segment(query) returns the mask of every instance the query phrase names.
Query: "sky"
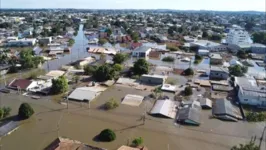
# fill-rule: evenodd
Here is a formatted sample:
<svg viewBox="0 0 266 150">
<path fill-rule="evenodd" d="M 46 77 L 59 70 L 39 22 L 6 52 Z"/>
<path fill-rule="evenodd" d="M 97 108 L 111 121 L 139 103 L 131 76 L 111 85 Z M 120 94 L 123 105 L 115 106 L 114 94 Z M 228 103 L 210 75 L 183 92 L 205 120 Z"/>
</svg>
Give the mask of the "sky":
<svg viewBox="0 0 266 150">
<path fill-rule="evenodd" d="M 264 11 L 265 13 L 266 7 L 266 0 L 2 0 L 1 7 L 4 8 L 68 8 L 99 9 L 165 9 L 188 10 L 215 10 L 224 11 L 222 10 L 237 11 L 249 10 L 260 11 Z"/>
</svg>

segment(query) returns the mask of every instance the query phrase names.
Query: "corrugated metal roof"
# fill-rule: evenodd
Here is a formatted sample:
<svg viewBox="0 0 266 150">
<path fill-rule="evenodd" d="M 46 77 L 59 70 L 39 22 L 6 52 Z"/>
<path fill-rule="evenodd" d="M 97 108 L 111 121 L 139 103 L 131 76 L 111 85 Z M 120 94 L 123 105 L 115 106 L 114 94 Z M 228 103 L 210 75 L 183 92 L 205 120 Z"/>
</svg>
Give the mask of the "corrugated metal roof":
<svg viewBox="0 0 266 150">
<path fill-rule="evenodd" d="M 12 121 L 11 121 L 6 124 L 0 127 L 0 137 L 2 137 L 8 134 L 14 130 L 18 127 L 18 122 Z"/>
<path fill-rule="evenodd" d="M 176 108 L 177 106 L 175 102 L 170 100 L 157 100 L 155 104 L 150 113 L 153 114 L 159 114 L 173 119 L 174 118 L 175 118 L 177 110 Z"/>
<path fill-rule="evenodd" d="M 101 94 L 102 91 L 104 91 L 104 88 L 90 87 L 80 87 L 82 88 L 78 88 L 73 91 L 68 97 L 69 99 L 81 101 L 88 100 L 90 101 L 94 99 Z"/>
<path fill-rule="evenodd" d="M 144 98 L 145 97 L 137 95 L 133 95 L 127 94 L 129 95 L 126 95 L 122 102 L 122 104 L 133 106 L 139 106 L 142 102 Z"/>
</svg>

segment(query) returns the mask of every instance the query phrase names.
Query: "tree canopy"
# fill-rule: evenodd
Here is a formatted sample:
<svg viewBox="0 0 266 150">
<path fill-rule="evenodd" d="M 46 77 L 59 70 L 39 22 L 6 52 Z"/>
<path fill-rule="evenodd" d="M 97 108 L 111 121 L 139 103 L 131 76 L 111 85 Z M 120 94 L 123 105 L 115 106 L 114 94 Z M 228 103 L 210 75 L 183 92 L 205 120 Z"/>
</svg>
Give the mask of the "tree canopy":
<svg viewBox="0 0 266 150">
<path fill-rule="evenodd" d="M 253 34 L 253 41 L 256 43 L 266 44 L 266 33 L 264 32 L 257 32 Z"/>
<path fill-rule="evenodd" d="M 73 46 L 75 42 L 75 40 L 73 39 L 69 39 L 68 44 L 69 46 Z"/>
<path fill-rule="evenodd" d="M 148 62 L 144 59 L 139 59 L 134 63 L 133 70 L 134 74 L 138 75 L 147 74 L 149 70 L 149 66 Z"/>
<path fill-rule="evenodd" d="M 98 43 L 102 45 L 108 42 L 106 39 L 101 38 L 101 40 L 100 38 Z"/>
<path fill-rule="evenodd" d="M 68 82 L 65 76 L 61 76 L 57 79 L 53 79 L 52 82 L 52 86 L 51 90 L 53 94 L 58 94 L 66 92 L 68 89 Z"/>
<path fill-rule="evenodd" d="M 232 66 L 229 67 L 229 72 L 231 75 L 238 76 L 242 76 L 248 71 L 248 67 L 244 66 L 236 65 Z"/>
<path fill-rule="evenodd" d="M 109 142 L 114 141 L 116 138 L 116 136 L 115 132 L 110 129 L 105 129 L 102 131 L 101 132 L 98 137 L 100 141 Z"/>
<path fill-rule="evenodd" d="M 19 59 L 23 69 L 37 68 L 39 64 L 44 62 L 44 61 L 43 57 L 39 56 L 35 56 L 32 54 L 34 54 L 33 50 L 29 49 L 27 49 L 20 52 L 20 59 Z"/>
<path fill-rule="evenodd" d="M 135 147 L 137 147 L 143 144 L 143 138 L 141 137 L 137 137 L 139 138 L 135 138 L 132 142 L 132 145 Z"/>
<path fill-rule="evenodd" d="M 34 113 L 34 111 L 32 107 L 27 103 L 22 103 L 19 108 L 18 116 L 22 119 L 27 119 L 31 117 Z"/>
<path fill-rule="evenodd" d="M 115 75 L 115 71 L 107 64 L 105 64 L 101 66 L 97 68 L 97 69 L 94 73 L 94 78 L 99 82 L 100 82 L 113 79 Z"/>
<path fill-rule="evenodd" d="M 113 56 L 113 62 L 116 64 L 121 64 L 125 61 L 126 57 L 124 54 L 118 53 L 117 54 Z"/>
</svg>

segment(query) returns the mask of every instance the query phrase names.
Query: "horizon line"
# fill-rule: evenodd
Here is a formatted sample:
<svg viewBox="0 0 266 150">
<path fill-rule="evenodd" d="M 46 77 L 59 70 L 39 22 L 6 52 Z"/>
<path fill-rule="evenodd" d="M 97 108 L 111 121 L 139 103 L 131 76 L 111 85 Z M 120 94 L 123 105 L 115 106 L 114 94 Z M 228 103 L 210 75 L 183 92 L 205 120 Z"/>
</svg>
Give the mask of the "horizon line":
<svg viewBox="0 0 266 150">
<path fill-rule="evenodd" d="M 150 9 L 148 8 L 39 8 L 41 7 L 37 8 L 37 7 L 35 8 L 0 8 L 0 10 L 7 9 L 12 9 L 16 10 L 15 9 L 19 10 L 26 9 L 37 9 L 35 10 L 40 9 L 40 10 L 43 9 L 69 9 L 86 10 L 164 10 L 181 11 L 209 11 L 226 12 L 257 12 L 266 13 L 265 11 L 255 10 L 216 10 L 200 9 L 179 9 L 163 8 Z"/>
</svg>

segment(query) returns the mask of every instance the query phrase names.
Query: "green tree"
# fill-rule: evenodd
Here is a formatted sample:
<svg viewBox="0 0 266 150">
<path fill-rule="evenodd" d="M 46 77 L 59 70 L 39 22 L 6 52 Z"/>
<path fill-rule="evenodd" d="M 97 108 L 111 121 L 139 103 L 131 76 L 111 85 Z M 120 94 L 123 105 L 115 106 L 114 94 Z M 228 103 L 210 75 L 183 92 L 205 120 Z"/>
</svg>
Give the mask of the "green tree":
<svg viewBox="0 0 266 150">
<path fill-rule="evenodd" d="M 253 40 L 255 44 L 256 43 L 266 44 L 266 33 L 264 32 L 257 32 L 252 35 L 253 36 Z"/>
<path fill-rule="evenodd" d="M 135 32 L 134 31 L 131 35 L 131 39 L 132 38 L 134 42 L 138 42 L 139 38 L 139 33 Z"/>
<path fill-rule="evenodd" d="M 94 76 L 95 79 L 100 82 L 113 79 L 115 75 L 115 72 L 109 65 L 105 64 L 103 65 L 99 67 L 98 67 L 93 76 Z"/>
<path fill-rule="evenodd" d="M 22 103 L 19 108 L 18 116 L 22 119 L 27 119 L 31 117 L 34 113 L 34 111 L 32 107 L 27 103 Z"/>
<path fill-rule="evenodd" d="M 114 141 L 116 138 L 116 136 L 115 132 L 110 129 L 105 129 L 102 131 L 101 132 L 98 137 L 100 141 L 109 142 Z"/>
<path fill-rule="evenodd" d="M 237 52 L 237 56 L 242 59 L 246 59 L 248 56 L 248 55 L 244 50 L 240 50 Z"/>
<path fill-rule="evenodd" d="M 125 55 L 121 53 L 117 53 L 117 54 L 113 56 L 113 62 L 116 64 L 121 64 L 125 61 L 126 57 Z"/>
<path fill-rule="evenodd" d="M 68 44 L 68 46 L 73 46 L 75 42 L 75 40 L 73 39 L 69 39 Z"/>
<path fill-rule="evenodd" d="M 105 30 L 107 31 L 104 32 L 106 32 L 108 36 L 112 35 L 112 30 L 109 28 Z"/>
<path fill-rule="evenodd" d="M 239 146 L 235 146 L 230 149 L 232 150 L 259 150 L 259 147 L 257 145 L 256 146 L 254 142 L 250 142 L 246 144 L 240 144 Z"/>
<path fill-rule="evenodd" d="M 174 62 L 175 58 L 171 56 L 166 56 L 168 57 L 164 57 L 162 60 L 162 61 L 167 62 Z"/>
<path fill-rule="evenodd" d="M 255 23 L 251 21 L 250 21 L 246 23 L 245 28 L 247 31 L 251 31 L 252 29 L 255 25 Z"/>
<path fill-rule="evenodd" d="M 5 118 L 10 115 L 11 109 L 10 107 L 4 107 L 2 108 L 3 112 L 3 118 Z"/>
<path fill-rule="evenodd" d="M 143 138 L 142 137 L 138 137 L 136 138 L 132 141 L 132 145 L 135 147 L 137 147 L 143 144 Z"/>
<path fill-rule="evenodd" d="M 144 59 L 140 58 L 142 59 L 138 59 L 134 64 L 133 69 L 134 74 L 138 75 L 147 74 L 149 70 L 149 66 L 148 62 Z"/>
<path fill-rule="evenodd" d="M 192 88 L 190 87 L 186 87 L 184 91 L 184 95 L 187 96 L 189 96 L 193 94 Z"/>
<path fill-rule="evenodd" d="M 0 108 L 0 119 L 2 119 L 4 115 L 4 112 L 2 108 Z"/>
<path fill-rule="evenodd" d="M 84 68 L 84 73 L 87 75 L 92 75 L 96 72 L 97 68 L 97 66 L 86 65 Z"/>
<path fill-rule="evenodd" d="M 231 75 L 238 76 L 242 76 L 248 71 L 248 67 L 244 66 L 236 65 L 232 66 L 229 67 L 229 72 Z"/>
<path fill-rule="evenodd" d="M 207 32 L 205 31 L 203 31 L 202 36 L 202 38 L 208 38 L 209 36 Z"/>
<path fill-rule="evenodd" d="M 123 70 L 123 66 L 120 64 L 114 64 L 113 67 L 114 70 L 118 72 L 122 71 Z"/>
<path fill-rule="evenodd" d="M 119 103 L 114 99 L 112 98 L 104 104 L 104 108 L 107 110 L 109 110 L 117 108 L 119 105 Z"/>
<path fill-rule="evenodd" d="M 51 90 L 53 93 L 54 94 L 60 94 L 66 92 L 68 89 L 68 82 L 65 76 L 61 76 L 57 79 L 53 79 L 52 82 L 52 86 Z"/>
<path fill-rule="evenodd" d="M 101 40 L 100 38 L 98 43 L 101 45 L 102 45 L 108 42 L 106 39 L 101 38 Z"/>
<path fill-rule="evenodd" d="M 184 70 L 184 75 L 188 76 L 193 75 L 194 75 L 194 72 L 192 68 L 187 68 L 189 69 Z"/>
</svg>

